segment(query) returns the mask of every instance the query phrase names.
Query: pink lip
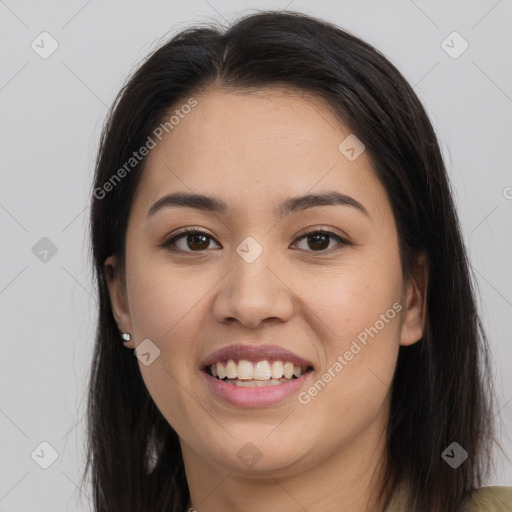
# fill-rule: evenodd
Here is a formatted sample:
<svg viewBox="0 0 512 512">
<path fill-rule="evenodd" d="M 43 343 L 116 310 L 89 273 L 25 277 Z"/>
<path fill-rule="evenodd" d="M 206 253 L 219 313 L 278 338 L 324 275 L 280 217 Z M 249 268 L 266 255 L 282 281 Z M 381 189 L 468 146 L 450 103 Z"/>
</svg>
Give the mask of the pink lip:
<svg viewBox="0 0 512 512">
<path fill-rule="evenodd" d="M 275 386 L 257 387 L 242 387 L 230 384 L 211 376 L 205 371 L 200 371 L 210 389 L 218 398 L 231 404 L 240 407 L 261 407 L 273 405 L 295 393 L 307 382 L 313 372 L 309 372 L 296 379 Z"/>
<path fill-rule="evenodd" d="M 212 353 L 206 358 L 201 367 L 204 371 L 206 367 L 219 361 L 224 361 L 230 359 L 239 360 L 241 359 L 256 362 L 263 360 L 271 361 L 278 360 L 286 362 L 291 362 L 299 366 L 304 367 L 313 366 L 311 362 L 277 345 L 245 345 L 239 344 L 237 345 L 231 345 L 220 349 Z"/>
</svg>

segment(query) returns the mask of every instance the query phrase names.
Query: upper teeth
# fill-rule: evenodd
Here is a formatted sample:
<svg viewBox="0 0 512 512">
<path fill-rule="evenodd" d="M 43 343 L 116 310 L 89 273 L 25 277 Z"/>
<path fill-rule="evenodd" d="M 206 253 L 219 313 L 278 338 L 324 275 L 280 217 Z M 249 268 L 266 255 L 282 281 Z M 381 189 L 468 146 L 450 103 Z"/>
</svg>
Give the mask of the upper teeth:
<svg viewBox="0 0 512 512">
<path fill-rule="evenodd" d="M 245 360 L 240 360 L 237 365 L 233 359 L 228 359 L 227 362 L 218 362 L 211 365 L 211 371 L 213 376 L 222 379 L 226 378 L 230 379 L 251 380 L 260 380 L 279 379 L 284 377 L 290 380 L 294 374 L 298 378 L 303 372 L 301 367 L 291 362 L 273 361 L 272 365 L 266 360 L 259 361 L 255 363 Z"/>
</svg>

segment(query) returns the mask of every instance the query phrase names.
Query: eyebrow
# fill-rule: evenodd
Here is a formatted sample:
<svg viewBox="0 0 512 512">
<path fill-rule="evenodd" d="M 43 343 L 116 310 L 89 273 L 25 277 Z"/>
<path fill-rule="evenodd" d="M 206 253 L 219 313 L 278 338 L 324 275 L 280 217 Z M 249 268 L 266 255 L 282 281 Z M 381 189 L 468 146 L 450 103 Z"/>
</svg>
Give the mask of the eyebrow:
<svg viewBox="0 0 512 512">
<path fill-rule="evenodd" d="M 287 199 L 281 203 L 275 213 L 280 214 L 282 218 L 290 213 L 305 210 L 312 207 L 338 205 L 353 207 L 368 217 L 370 217 L 369 213 L 365 207 L 358 201 L 350 196 L 334 191 L 330 191 L 323 193 L 306 195 Z M 154 203 L 150 208 L 147 215 L 148 219 L 164 208 L 173 207 L 187 207 L 196 209 L 207 212 L 214 212 L 222 214 L 226 214 L 229 209 L 226 203 L 218 198 L 199 194 L 195 194 L 183 192 L 176 192 L 164 196 Z"/>
</svg>

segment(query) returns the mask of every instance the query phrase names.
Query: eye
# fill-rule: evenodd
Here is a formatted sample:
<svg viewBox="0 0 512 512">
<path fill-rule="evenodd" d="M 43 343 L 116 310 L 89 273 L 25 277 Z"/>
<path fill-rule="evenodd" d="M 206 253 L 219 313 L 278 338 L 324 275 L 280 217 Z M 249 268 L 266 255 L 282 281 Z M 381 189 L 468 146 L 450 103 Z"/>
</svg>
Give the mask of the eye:
<svg viewBox="0 0 512 512">
<path fill-rule="evenodd" d="M 202 252 L 208 248 L 209 240 L 214 240 L 213 237 L 202 231 L 194 229 L 185 228 L 179 233 L 163 243 L 161 247 L 165 248 L 173 252 Z M 184 238 L 184 242 L 180 248 L 176 243 L 182 241 Z M 193 250 L 187 250 L 187 248 L 191 249 Z"/>
<path fill-rule="evenodd" d="M 307 252 L 322 252 L 329 253 L 341 249 L 343 246 L 350 245 L 348 241 L 336 234 L 330 231 L 319 229 L 321 230 L 316 229 L 306 233 L 297 239 L 299 241 L 306 239 L 306 243 L 315 250 Z M 338 242 L 338 247 L 329 247 L 332 239 Z"/>
<path fill-rule="evenodd" d="M 215 240 L 207 233 L 197 229 L 184 228 L 182 231 L 161 244 L 161 247 L 165 248 L 173 252 L 204 252 L 209 246 L 210 240 Z M 300 242 L 305 239 L 307 244 L 314 250 L 306 252 L 322 252 L 329 253 L 340 249 L 344 246 L 350 245 L 350 242 L 330 231 L 319 229 L 308 231 L 296 240 Z M 329 247 L 332 240 L 334 240 L 338 243 L 338 247 Z M 183 241 L 182 246 L 177 245 Z"/>
</svg>

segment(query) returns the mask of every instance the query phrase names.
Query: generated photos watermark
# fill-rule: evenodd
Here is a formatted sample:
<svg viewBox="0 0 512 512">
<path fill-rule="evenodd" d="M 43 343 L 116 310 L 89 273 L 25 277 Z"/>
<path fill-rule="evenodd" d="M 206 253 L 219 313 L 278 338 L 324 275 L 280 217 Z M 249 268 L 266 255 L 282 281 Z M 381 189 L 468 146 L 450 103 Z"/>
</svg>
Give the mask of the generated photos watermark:
<svg viewBox="0 0 512 512">
<path fill-rule="evenodd" d="M 368 337 L 373 339 L 402 309 L 402 305 L 396 301 L 386 312 L 380 315 L 379 319 L 375 322 L 373 326 L 366 328 L 357 335 L 357 341 L 353 340 L 349 348 L 343 355 L 339 355 L 336 360 L 309 389 L 298 394 L 298 401 L 305 405 L 310 403 L 312 398 L 318 395 L 319 392 L 324 389 L 327 384 L 332 381 L 355 356 L 360 353 L 362 349 L 368 344 Z"/>
<path fill-rule="evenodd" d="M 155 138 L 161 141 L 165 133 L 168 134 L 178 125 L 181 120 L 185 118 L 198 103 L 194 97 L 192 97 L 171 115 L 168 120 L 162 123 L 152 131 L 152 136 L 148 136 L 146 142 L 138 150 L 133 152 L 131 157 L 100 187 L 94 189 L 93 194 L 96 199 L 100 200 L 106 197 L 107 193 L 113 190 L 121 181 L 128 174 L 148 155 L 151 150 L 155 148 L 157 144 Z"/>
</svg>

